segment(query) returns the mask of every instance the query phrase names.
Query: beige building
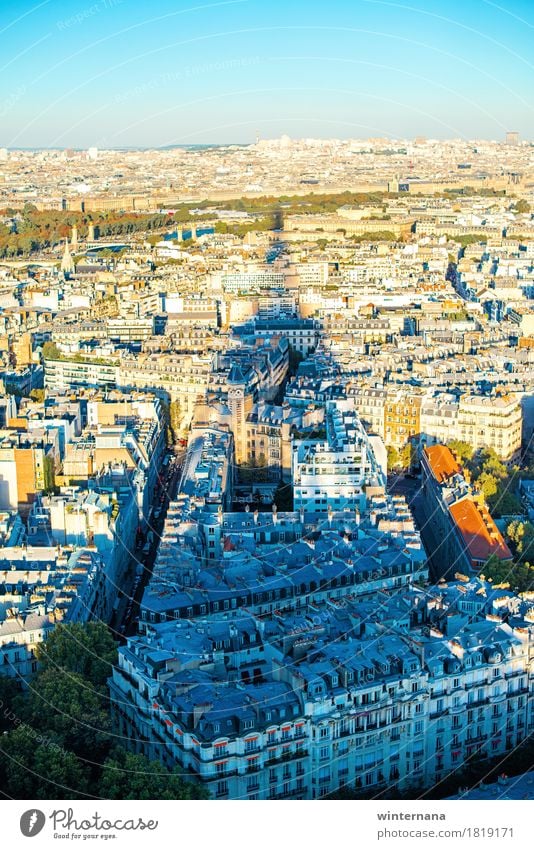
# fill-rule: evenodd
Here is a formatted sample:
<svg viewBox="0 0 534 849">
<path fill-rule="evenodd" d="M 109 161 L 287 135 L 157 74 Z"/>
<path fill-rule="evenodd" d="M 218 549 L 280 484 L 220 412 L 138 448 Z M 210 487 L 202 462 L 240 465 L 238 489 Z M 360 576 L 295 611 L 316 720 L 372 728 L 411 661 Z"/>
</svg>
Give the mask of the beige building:
<svg viewBox="0 0 534 849">
<path fill-rule="evenodd" d="M 515 395 L 504 395 L 496 397 L 465 395 L 460 398 L 456 431 L 456 438 L 467 442 L 476 450 L 483 447 L 493 448 L 502 459 L 511 459 L 520 451 L 522 431 L 522 411 L 520 401 Z"/>
</svg>

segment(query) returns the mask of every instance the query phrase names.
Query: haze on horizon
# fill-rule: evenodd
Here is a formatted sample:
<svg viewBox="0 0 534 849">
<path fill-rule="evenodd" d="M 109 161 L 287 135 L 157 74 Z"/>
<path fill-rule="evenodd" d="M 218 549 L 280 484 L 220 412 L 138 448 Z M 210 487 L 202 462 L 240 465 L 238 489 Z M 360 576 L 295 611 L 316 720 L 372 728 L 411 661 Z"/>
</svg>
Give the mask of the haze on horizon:
<svg viewBox="0 0 534 849">
<path fill-rule="evenodd" d="M 0 146 L 22 148 L 157 148 L 171 145 L 254 142 L 256 136 L 272 138 L 287 134 L 293 138 L 371 138 L 409 139 L 421 134 L 430 138 L 503 139 L 507 130 L 518 131 L 522 139 L 534 139 L 533 64 L 530 60 L 534 21 L 534 9 L 528 0 L 494 3 L 489 0 L 428 0 L 403 3 L 390 0 L 335 0 L 331 3 L 233 0 L 214 2 L 160 0 L 152 9 L 138 0 L 42 0 L 38 2 L 3 0 L 0 27 L 3 72 L 0 83 Z"/>
</svg>

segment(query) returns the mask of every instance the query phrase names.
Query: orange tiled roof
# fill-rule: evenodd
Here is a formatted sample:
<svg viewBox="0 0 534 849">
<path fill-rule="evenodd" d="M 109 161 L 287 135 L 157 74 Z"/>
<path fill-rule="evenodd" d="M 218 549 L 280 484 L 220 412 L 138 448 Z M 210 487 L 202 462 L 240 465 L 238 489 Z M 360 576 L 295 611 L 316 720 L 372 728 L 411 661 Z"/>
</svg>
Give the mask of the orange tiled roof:
<svg viewBox="0 0 534 849">
<path fill-rule="evenodd" d="M 450 506 L 450 513 L 463 539 L 472 561 L 483 561 L 494 555 L 503 560 L 512 559 L 512 555 L 501 534 L 496 526 L 487 509 L 481 508 L 470 498 L 465 498 Z"/>
<path fill-rule="evenodd" d="M 424 449 L 431 471 L 438 482 L 443 483 L 455 474 L 461 473 L 461 468 L 455 459 L 450 449 L 446 446 L 438 444 Z"/>
</svg>

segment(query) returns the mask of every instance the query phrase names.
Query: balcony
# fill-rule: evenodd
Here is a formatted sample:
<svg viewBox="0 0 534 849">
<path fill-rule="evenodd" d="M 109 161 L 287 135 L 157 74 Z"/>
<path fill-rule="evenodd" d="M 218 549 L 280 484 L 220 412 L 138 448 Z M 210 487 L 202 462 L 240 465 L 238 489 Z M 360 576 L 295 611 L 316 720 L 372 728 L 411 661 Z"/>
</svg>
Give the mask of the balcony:
<svg viewBox="0 0 534 849">
<path fill-rule="evenodd" d="M 260 785 L 259 781 L 255 781 L 254 783 L 248 784 L 247 785 L 247 793 L 251 793 L 259 791 L 260 787 Z"/>
<path fill-rule="evenodd" d="M 305 786 L 300 788 L 296 788 L 291 790 L 286 793 L 279 793 L 268 797 L 274 799 L 282 800 L 287 799 L 303 796 L 306 792 Z"/>
<path fill-rule="evenodd" d="M 284 763 L 291 760 L 298 760 L 308 756 L 309 753 L 307 749 L 299 749 L 298 751 L 288 752 L 281 755 L 277 757 L 271 757 L 266 760 L 265 766 L 272 766 L 280 763 Z"/>
<path fill-rule="evenodd" d="M 260 763 L 256 764 L 247 766 L 245 772 L 246 774 L 255 773 L 259 772 L 262 768 Z"/>
</svg>

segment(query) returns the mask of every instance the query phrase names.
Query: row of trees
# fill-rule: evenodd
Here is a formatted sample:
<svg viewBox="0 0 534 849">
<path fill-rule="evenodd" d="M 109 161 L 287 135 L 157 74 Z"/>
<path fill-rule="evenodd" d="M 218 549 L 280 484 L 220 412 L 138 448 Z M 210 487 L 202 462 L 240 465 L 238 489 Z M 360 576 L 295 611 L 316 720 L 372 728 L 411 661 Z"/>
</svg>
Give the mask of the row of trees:
<svg viewBox="0 0 534 849">
<path fill-rule="evenodd" d="M 197 222 L 205 221 L 213 217 L 208 210 L 215 207 L 244 211 L 259 217 L 253 221 L 236 224 L 217 223 L 217 231 L 244 235 L 251 230 L 277 229 L 281 221 L 282 209 L 286 213 L 331 213 L 344 204 L 361 205 L 372 203 L 380 204 L 384 197 L 383 193 L 362 193 L 343 192 L 336 194 L 318 194 L 249 198 L 220 201 L 205 200 L 199 204 L 181 203 L 172 214 L 105 211 L 93 211 L 89 213 L 51 209 L 39 210 L 29 202 L 22 210 L 8 209 L 0 210 L 0 215 L 13 218 L 16 227 L 0 224 L 0 258 L 15 258 L 32 254 L 55 246 L 70 235 L 72 226 L 76 225 L 81 238 L 86 236 L 91 224 L 100 237 L 121 237 L 143 232 L 157 231 L 167 227 L 191 222 L 192 218 Z M 192 214 L 193 206 L 207 212 Z"/>
<path fill-rule="evenodd" d="M 170 771 L 160 764 L 126 750 L 112 728 L 107 682 L 117 658 L 116 645 L 109 630 L 101 623 L 57 625 L 46 642 L 39 646 L 37 656 L 41 667 L 24 692 L 13 679 L 0 677 L 0 730 L 4 732 L 0 739 L 0 783 L 5 796 L 18 799 L 69 799 L 88 798 L 127 799 L 174 799 L 207 798 L 204 788 L 184 779 L 178 770 Z"/>
<path fill-rule="evenodd" d="M 56 210 L 38 210 L 28 203 L 22 211 L 3 210 L 4 216 L 12 213 L 16 216 L 14 230 L 4 224 L 0 224 L 0 258 L 14 258 L 20 256 L 29 256 L 33 253 L 56 246 L 70 236 L 72 226 L 77 226 L 80 238 L 84 238 L 88 235 L 89 225 L 93 225 L 98 236 L 103 238 L 120 237 L 163 229 L 190 219 L 189 208 L 180 210 L 175 216 L 162 213 L 98 212 L 85 213 Z"/>
</svg>

